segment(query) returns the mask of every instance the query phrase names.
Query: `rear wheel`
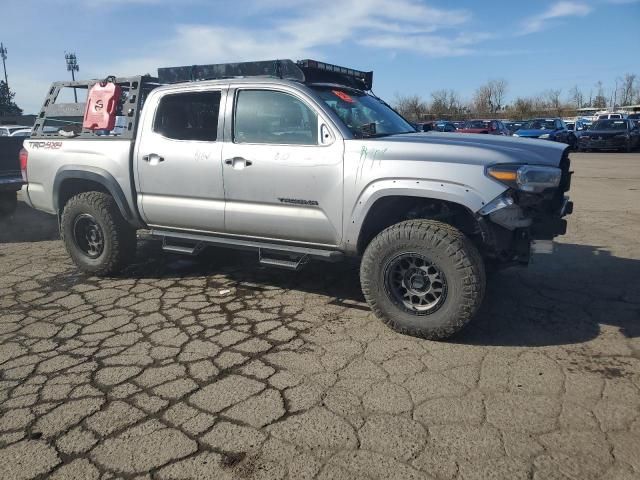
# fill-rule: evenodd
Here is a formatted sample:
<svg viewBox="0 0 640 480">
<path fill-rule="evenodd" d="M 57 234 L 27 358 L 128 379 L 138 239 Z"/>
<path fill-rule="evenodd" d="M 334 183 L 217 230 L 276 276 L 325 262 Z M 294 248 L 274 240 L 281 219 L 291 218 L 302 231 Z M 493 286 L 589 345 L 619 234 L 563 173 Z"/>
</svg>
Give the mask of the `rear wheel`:
<svg viewBox="0 0 640 480">
<path fill-rule="evenodd" d="M 363 256 L 360 273 L 363 292 L 374 313 L 389 326 L 399 332 L 430 339 L 443 339 L 454 334 L 470 321 L 477 311 L 483 299 L 486 281 L 483 261 L 476 248 L 461 232 L 447 224 L 429 220 L 413 220 L 390 226 L 371 241 Z"/>
<path fill-rule="evenodd" d="M 110 195 L 100 192 L 85 192 L 71 198 L 64 208 L 61 221 L 61 234 L 68 252 L 76 264 L 82 271 L 97 275 L 107 275 L 116 273 L 128 264 L 135 257 L 136 241 L 135 229 L 130 226 L 122 216 L 114 200 Z"/>
<path fill-rule="evenodd" d="M 0 192 L 0 218 L 8 217 L 14 213 L 17 207 L 17 192 Z"/>
</svg>

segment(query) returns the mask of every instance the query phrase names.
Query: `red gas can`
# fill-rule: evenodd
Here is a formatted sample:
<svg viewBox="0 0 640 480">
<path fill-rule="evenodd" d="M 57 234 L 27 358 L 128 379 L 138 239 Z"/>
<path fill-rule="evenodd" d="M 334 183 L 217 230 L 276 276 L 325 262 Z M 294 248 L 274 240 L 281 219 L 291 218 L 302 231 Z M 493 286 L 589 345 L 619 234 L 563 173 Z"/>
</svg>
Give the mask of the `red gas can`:
<svg viewBox="0 0 640 480">
<path fill-rule="evenodd" d="M 104 81 L 96 83 L 89 91 L 84 115 L 83 128 L 94 130 L 113 130 L 116 120 L 116 113 L 118 101 L 121 95 L 121 87 L 114 82 L 112 76 Z"/>
</svg>

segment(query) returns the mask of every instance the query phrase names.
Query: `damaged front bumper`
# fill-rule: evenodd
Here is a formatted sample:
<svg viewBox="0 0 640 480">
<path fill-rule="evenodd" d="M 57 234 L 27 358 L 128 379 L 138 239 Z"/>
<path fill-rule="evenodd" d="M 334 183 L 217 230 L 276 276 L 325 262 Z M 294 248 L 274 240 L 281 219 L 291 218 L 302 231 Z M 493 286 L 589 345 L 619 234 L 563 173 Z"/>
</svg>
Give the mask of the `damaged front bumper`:
<svg viewBox="0 0 640 480">
<path fill-rule="evenodd" d="M 567 233 L 567 221 L 565 217 L 573 212 L 573 202 L 565 194 L 570 188 L 571 173 L 569 169 L 569 159 L 565 154 L 560 165 L 562 176 L 559 186 L 537 194 L 509 190 L 488 204 L 478 212 L 478 219 L 482 233 L 485 255 L 503 264 L 527 264 L 532 253 L 552 253 L 553 249 L 552 241 L 556 237 Z"/>
</svg>

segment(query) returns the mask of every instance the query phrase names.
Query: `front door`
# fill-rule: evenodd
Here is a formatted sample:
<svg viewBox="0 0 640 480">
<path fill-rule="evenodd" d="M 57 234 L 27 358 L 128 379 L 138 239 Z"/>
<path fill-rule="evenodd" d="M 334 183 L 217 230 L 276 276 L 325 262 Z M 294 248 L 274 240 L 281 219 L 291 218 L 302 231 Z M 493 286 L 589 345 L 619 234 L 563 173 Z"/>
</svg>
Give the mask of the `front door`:
<svg viewBox="0 0 640 480">
<path fill-rule="evenodd" d="M 152 103 L 143 120 L 142 135 L 137 147 L 136 156 L 139 195 L 138 200 L 144 220 L 151 226 L 212 232 L 222 231 L 224 227 L 224 192 L 221 159 L 222 146 L 221 137 L 222 128 L 220 119 L 224 108 L 220 108 L 221 103 L 226 97 L 226 91 L 218 90 L 182 91 L 161 96 L 154 110 Z"/>
<path fill-rule="evenodd" d="M 293 92 L 274 89 L 254 89 L 244 88 L 236 90 L 235 103 L 229 101 L 228 110 L 232 109 L 231 139 L 225 141 L 222 153 L 226 203 L 225 228 L 227 233 L 250 236 L 337 246 L 342 236 L 342 194 L 344 144 L 311 106 Z"/>
</svg>

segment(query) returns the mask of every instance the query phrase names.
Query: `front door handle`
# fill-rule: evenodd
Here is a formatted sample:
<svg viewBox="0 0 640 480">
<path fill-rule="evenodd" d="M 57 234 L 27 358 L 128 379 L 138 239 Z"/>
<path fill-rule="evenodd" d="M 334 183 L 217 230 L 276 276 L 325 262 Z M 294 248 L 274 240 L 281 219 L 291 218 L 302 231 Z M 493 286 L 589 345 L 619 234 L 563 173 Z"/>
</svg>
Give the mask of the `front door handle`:
<svg viewBox="0 0 640 480">
<path fill-rule="evenodd" d="M 164 161 L 163 157 L 157 154 L 153 153 L 152 153 L 142 157 L 143 160 L 147 162 L 151 165 L 156 165 Z"/>
<path fill-rule="evenodd" d="M 252 161 L 244 158 L 242 157 L 234 157 L 225 160 L 225 164 L 231 166 L 235 169 L 240 170 L 252 165 Z"/>
</svg>

